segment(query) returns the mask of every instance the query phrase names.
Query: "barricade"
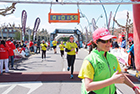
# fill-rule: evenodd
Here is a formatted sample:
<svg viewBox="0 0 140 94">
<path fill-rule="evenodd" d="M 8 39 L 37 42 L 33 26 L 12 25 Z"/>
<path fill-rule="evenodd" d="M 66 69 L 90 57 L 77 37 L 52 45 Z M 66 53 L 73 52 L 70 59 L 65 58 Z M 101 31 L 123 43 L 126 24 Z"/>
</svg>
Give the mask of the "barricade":
<svg viewBox="0 0 140 94">
<path fill-rule="evenodd" d="M 110 53 L 111 53 L 116 56 L 120 64 L 122 64 L 124 66 L 124 70 L 123 68 L 124 72 L 127 72 L 127 69 L 129 65 L 128 62 L 128 58 L 129 54 L 125 52 L 123 48 L 114 48 L 116 49 L 111 49 Z"/>
</svg>

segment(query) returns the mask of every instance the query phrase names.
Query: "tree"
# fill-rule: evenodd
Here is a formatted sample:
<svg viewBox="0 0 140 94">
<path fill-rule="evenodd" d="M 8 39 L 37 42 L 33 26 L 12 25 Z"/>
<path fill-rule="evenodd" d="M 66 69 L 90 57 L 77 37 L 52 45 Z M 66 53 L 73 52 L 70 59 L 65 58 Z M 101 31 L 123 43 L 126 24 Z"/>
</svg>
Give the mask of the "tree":
<svg viewBox="0 0 140 94">
<path fill-rule="evenodd" d="M 9 7 L 4 8 L 6 9 L 0 9 L 0 15 L 4 16 L 9 15 L 13 13 L 14 13 L 14 12 L 16 8 L 15 7 L 16 3 L 11 3 L 13 4 Z"/>
<path fill-rule="evenodd" d="M 115 16 L 113 19 L 118 26 L 124 29 L 126 29 L 126 38 L 128 41 L 128 36 L 130 28 L 133 27 L 133 23 L 131 23 L 131 19 L 129 19 L 129 12 L 127 12 L 127 14 L 126 25 L 125 26 L 121 25 L 116 21 L 118 20 L 115 20 Z"/>
<path fill-rule="evenodd" d="M 20 32 L 15 32 L 15 36 L 14 39 L 19 40 L 20 40 Z"/>
</svg>

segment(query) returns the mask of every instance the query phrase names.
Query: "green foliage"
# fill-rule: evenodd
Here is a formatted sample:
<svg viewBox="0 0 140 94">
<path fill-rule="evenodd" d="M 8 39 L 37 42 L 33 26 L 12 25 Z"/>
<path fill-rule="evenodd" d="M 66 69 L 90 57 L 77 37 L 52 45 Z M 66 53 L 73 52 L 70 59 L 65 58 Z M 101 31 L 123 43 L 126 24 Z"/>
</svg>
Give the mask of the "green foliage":
<svg viewBox="0 0 140 94">
<path fill-rule="evenodd" d="M 69 40 L 69 37 L 60 37 L 62 38 L 58 39 L 58 43 L 62 42 L 61 41 L 65 42 Z"/>
<path fill-rule="evenodd" d="M 59 38 L 62 39 L 64 41 L 68 41 L 69 39 L 69 37 L 61 37 L 63 38 Z"/>
<path fill-rule="evenodd" d="M 14 39 L 16 40 L 20 40 L 20 32 L 15 32 L 15 36 Z"/>
</svg>

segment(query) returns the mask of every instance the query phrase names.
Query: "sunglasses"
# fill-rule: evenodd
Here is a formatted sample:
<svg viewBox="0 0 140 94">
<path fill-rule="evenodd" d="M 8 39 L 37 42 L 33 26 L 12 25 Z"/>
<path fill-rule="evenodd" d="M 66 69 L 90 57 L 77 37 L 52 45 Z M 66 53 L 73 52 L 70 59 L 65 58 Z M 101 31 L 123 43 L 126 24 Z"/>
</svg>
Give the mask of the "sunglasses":
<svg viewBox="0 0 140 94">
<path fill-rule="evenodd" d="M 105 40 L 104 40 L 98 39 L 97 42 L 106 43 L 110 42 L 111 44 L 112 40 L 113 39 Z"/>
<path fill-rule="evenodd" d="M 70 37 L 70 39 L 75 39 L 72 37 Z"/>
</svg>

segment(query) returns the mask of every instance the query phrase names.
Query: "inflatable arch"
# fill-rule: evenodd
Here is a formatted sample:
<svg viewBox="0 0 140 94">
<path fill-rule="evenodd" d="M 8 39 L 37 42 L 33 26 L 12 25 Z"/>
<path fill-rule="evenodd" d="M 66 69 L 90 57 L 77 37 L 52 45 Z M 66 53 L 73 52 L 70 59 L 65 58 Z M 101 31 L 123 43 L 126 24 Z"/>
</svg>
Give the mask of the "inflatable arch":
<svg viewBox="0 0 140 94">
<path fill-rule="evenodd" d="M 55 38 L 57 40 L 62 37 L 65 36 L 66 37 L 70 37 L 68 36 L 73 35 L 75 40 L 73 41 L 77 41 L 78 40 L 80 44 L 80 48 L 82 48 L 83 38 L 81 31 L 77 30 L 79 29 L 72 30 L 74 29 L 55 29 L 55 31 L 54 32 L 50 34 L 50 45 L 52 48 L 53 44 L 52 46 L 52 42 Z"/>
</svg>

